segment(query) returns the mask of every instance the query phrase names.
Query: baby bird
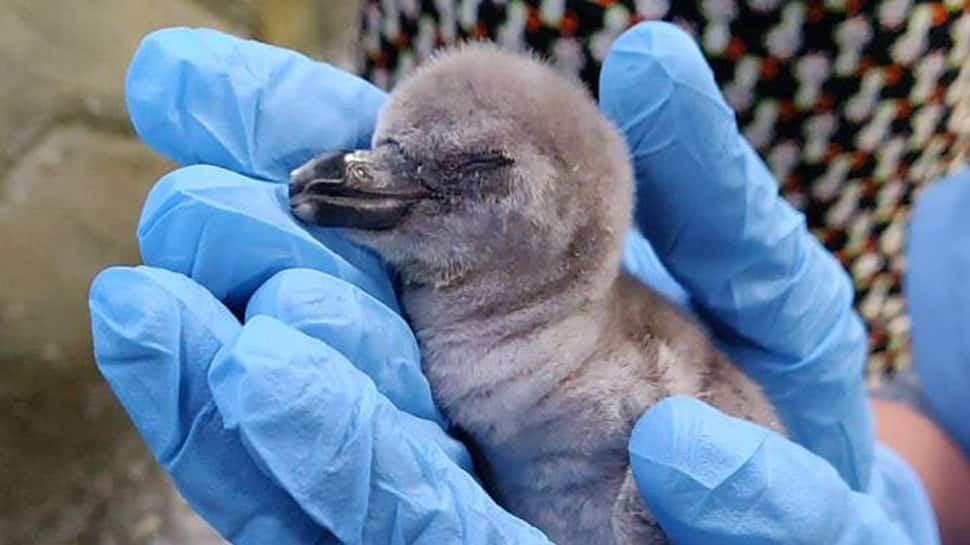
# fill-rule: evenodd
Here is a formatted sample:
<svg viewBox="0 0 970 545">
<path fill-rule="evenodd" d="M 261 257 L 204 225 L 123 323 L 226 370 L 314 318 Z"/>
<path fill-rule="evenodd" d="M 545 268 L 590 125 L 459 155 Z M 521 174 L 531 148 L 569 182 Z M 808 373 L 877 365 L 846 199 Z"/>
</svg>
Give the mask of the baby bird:
<svg viewBox="0 0 970 545">
<path fill-rule="evenodd" d="M 310 224 L 346 228 L 352 238 L 382 254 L 400 272 L 402 304 L 417 337 L 436 404 L 470 441 L 480 463 L 477 469 L 489 491 L 501 506 L 541 529 L 558 545 L 654 545 L 668 542 L 641 500 L 630 470 L 627 446 L 633 425 L 646 410 L 665 396 L 691 394 L 735 416 L 777 427 L 772 409 L 758 388 L 713 347 L 700 327 L 671 303 L 621 270 L 621 247 L 632 221 L 634 180 L 624 140 L 583 87 L 538 60 L 483 44 L 470 44 L 441 53 L 396 88 L 379 116 L 372 149 L 323 155 L 295 170 L 289 187 L 293 214 Z"/>
</svg>

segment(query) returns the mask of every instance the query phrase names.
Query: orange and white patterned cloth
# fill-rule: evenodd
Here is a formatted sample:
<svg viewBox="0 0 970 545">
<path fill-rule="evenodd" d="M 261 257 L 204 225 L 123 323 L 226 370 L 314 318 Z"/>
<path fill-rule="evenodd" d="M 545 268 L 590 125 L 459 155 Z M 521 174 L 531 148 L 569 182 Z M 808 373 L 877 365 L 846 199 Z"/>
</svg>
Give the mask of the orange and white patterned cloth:
<svg viewBox="0 0 970 545">
<path fill-rule="evenodd" d="M 368 0 L 363 11 L 361 72 L 380 87 L 389 88 L 439 47 L 467 38 L 492 39 L 506 48 L 535 50 L 566 72 L 579 75 L 595 94 L 600 65 L 614 39 L 629 26 L 646 19 L 663 19 L 682 26 L 700 42 L 729 103 L 736 109 L 740 126 L 778 178 L 783 195 L 805 212 L 810 227 L 851 273 L 857 290 L 857 306 L 870 328 L 872 374 L 909 368 L 908 321 L 901 292 L 904 238 L 910 206 L 921 186 L 964 165 L 970 152 L 970 2 L 965 1 L 853 0 L 797 1 L 770 0 L 675 2 L 664 0 Z"/>
</svg>

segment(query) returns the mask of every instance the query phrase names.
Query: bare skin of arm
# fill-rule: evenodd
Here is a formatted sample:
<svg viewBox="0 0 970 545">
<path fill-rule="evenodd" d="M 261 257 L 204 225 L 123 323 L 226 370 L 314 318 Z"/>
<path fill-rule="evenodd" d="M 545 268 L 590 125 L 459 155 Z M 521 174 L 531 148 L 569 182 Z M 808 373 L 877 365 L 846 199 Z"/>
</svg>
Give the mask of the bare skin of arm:
<svg viewBox="0 0 970 545">
<path fill-rule="evenodd" d="M 946 545 L 970 545 L 970 502 L 966 499 L 970 491 L 970 461 L 963 454 L 960 448 L 932 421 L 902 404 L 874 399 L 871 403 L 875 412 L 878 438 L 905 459 L 921 478 L 926 488 L 938 519 L 942 541 Z"/>
</svg>

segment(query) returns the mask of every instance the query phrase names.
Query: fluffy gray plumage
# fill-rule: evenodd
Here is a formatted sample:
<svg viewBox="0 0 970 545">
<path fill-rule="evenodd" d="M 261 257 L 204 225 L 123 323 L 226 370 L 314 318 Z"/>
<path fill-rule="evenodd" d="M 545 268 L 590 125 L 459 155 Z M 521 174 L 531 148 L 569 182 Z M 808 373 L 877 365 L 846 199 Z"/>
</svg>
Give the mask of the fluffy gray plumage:
<svg viewBox="0 0 970 545">
<path fill-rule="evenodd" d="M 634 183 L 625 142 L 582 87 L 536 60 L 483 45 L 470 45 L 441 54 L 399 86 L 380 115 L 372 150 L 320 157 L 294 172 L 290 190 L 294 212 L 309 223 L 350 228 L 351 237 L 383 254 L 403 275 L 402 301 L 422 349 L 424 368 L 437 403 L 452 422 L 470 437 L 482 462 L 480 471 L 491 494 L 507 509 L 542 529 L 558 545 L 645 545 L 666 543 L 666 538 L 643 506 L 629 469 L 627 445 L 634 422 L 659 399 L 679 393 L 697 397 L 731 414 L 777 428 L 773 411 L 757 387 L 716 351 L 697 324 L 653 291 L 620 271 L 621 245 L 631 223 Z"/>
</svg>

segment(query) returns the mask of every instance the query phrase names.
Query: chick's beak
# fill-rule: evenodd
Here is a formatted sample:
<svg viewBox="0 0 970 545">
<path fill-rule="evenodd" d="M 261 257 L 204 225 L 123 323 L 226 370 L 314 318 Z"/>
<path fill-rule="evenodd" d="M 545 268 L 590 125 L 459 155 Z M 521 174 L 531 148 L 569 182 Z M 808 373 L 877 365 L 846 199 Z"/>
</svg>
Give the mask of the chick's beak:
<svg viewBox="0 0 970 545">
<path fill-rule="evenodd" d="M 415 204 L 428 196 L 426 189 L 412 177 L 405 175 L 401 158 L 396 156 L 394 151 L 380 149 L 373 151 L 362 151 L 327 153 L 314 158 L 292 172 L 289 188 L 290 204 L 294 215 L 308 223 L 326 227 L 342 227 L 369 230 L 384 230 L 393 228 L 403 220 Z"/>
</svg>

